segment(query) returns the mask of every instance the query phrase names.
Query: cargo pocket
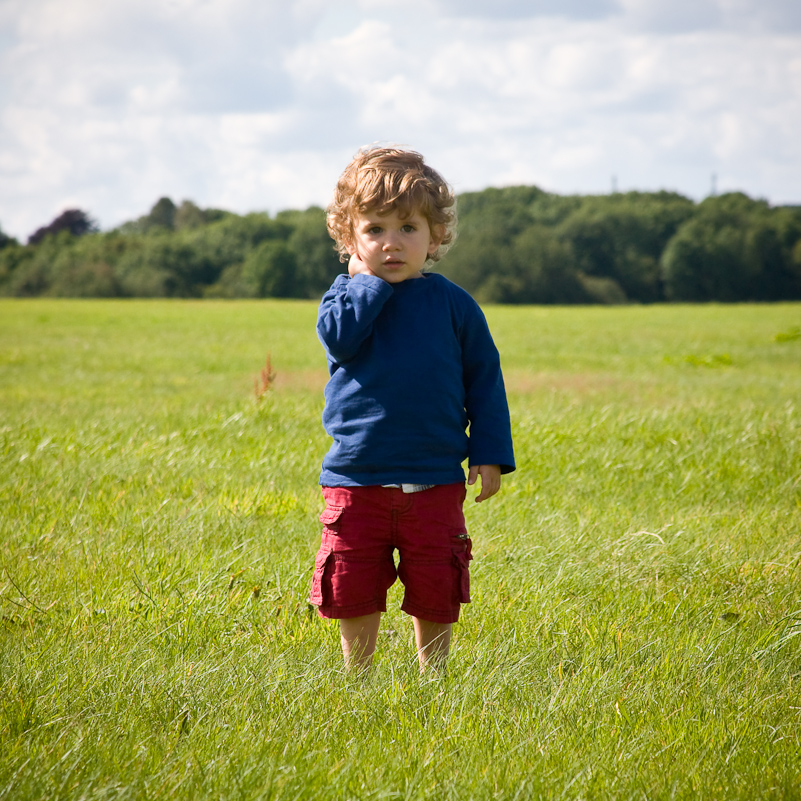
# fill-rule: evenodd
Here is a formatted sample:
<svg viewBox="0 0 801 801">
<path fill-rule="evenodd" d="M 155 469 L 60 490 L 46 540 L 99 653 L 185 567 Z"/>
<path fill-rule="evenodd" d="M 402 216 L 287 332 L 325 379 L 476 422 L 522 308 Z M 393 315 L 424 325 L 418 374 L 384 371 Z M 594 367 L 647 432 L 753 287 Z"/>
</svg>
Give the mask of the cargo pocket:
<svg viewBox="0 0 801 801">
<path fill-rule="evenodd" d="M 459 544 L 455 547 L 453 552 L 455 568 L 457 572 L 457 599 L 459 603 L 468 603 L 471 601 L 470 592 L 469 563 L 472 559 L 472 543 L 466 532 L 457 536 Z"/>
<path fill-rule="evenodd" d="M 345 507 L 331 506 L 327 506 L 321 514 L 319 518 L 324 527 L 335 531 L 338 526 L 338 522 L 341 517 Z"/>
<path fill-rule="evenodd" d="M 315 564 L 315 570 L 313 574 L 309 602 L 317 607 L 324 606 L 324 594 L 323 592 L 325 571 L 329 563 L 333 556 L 333 553 L 330 548 L 321 548 L 316 555 Z"/>
</svg>

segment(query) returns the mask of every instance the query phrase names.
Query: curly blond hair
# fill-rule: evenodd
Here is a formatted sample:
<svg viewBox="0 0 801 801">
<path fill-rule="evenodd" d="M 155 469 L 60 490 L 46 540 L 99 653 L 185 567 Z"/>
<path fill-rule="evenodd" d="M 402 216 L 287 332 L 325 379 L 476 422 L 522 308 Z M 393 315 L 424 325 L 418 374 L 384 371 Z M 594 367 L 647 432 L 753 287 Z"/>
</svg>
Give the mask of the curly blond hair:
<svg viewBox="0 0 801 801">
<path fill-rule="evenodd" d="M 342 262 L 347 262 L 354 233 L 354 219 L 356 215 L 374 211 L 381 214 L 397 211 L 402 218 L 409 217 L 416 211 L 426 218 L 433 234 L 442 236 L 439 246 L 427 259 L 434 262 L 441 258 L 455 239 L 457 219 L 454 194 L 449 186 L 439 174 L 425 163 L 421 154 L 411 150 L 393 146 L 368 146 L 360 149 L 338 179 L 333 199 L 327 209 L 327 227 Z"/>
</svg>

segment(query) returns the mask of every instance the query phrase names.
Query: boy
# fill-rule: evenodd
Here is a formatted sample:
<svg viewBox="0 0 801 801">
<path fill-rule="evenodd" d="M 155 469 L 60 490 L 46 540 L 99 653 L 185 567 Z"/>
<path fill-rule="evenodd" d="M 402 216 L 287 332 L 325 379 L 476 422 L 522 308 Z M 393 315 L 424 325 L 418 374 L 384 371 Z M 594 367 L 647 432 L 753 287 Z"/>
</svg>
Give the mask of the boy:
<svg viewBox="0 0 801 801">
<path fill-rule="evenodd" d="M 326 503 L 321 546 L 317 555 L 310 599 L 322 617 L 339 619 L 343 654 L 347 668 L 366 668 L 371 664 L 388 589 L 398 576 L 406 588 L 401 609 L 413 617 L 420 666 L 445 664 L 453 626 L 462 604 L 470 601 L 468 563 L 472 557 L 462 509 L 466 493 L 462 461 L 469 459 L 468 485 L 482 479 L 478 503 L 498 492 L 502 475 L 515 469 L 508 409 L 499 358 L 481 310 L 466 292 L 440 275 L 422 272 L 428 262 L 438 261 L 454 238 L 454 196 L 445 181 L 412 150 L 374 147 L 361 150 L 340 177 L 326 220 L 342 261 L 349 257 L 348 276 L 339 275 L 321 301 L 316 329 L 327 354 L 330 378 L 325 391 L 324 427 L 334 441 L 323 461 L 320 481 Z M 397 569 L 392 555 L 396 547 L 401 558 Z"/>
</svg>

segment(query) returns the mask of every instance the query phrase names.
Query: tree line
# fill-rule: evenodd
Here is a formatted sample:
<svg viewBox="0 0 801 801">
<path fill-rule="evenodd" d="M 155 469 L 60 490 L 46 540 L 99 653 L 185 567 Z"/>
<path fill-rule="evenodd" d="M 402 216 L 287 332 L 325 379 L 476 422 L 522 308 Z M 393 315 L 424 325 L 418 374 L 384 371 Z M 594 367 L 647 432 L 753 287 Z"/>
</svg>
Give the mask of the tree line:
<svg viewBox="0 0 801 801">
<path fill-rule="evenodd" d="M 710 197 L 698 203 L 673 192 L 633 192 L 596 196 L 561 196 L 529 185 L 465 193 L 458 196 L 459 232 L 455 245 L 436 268 L 483 302 L 535 304 L 776 301 L 801 299 L 801 206 L 775 206 L 738 192 Z M 318 298 L 343 269 L 325 227 L 325 212 L 320 208 L 240 215 L 219 209 L 203 209 L 187 199 L 179 205 L 162 197 L 146 215 L 103 233 L 82 210 L 72 208 L 35 232 L 22 244 L 0 231 L 0 294 L 8 296 L 226 298 Z"/>
</svg>

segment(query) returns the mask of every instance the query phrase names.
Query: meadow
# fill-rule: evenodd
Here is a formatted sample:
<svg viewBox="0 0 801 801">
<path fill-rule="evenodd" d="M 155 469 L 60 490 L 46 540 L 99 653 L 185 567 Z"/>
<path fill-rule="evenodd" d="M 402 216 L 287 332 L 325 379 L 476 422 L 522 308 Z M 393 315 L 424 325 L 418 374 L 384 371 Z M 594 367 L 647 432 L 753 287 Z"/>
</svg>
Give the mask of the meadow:
<svg viewBox="0 0 801 801">
<path fill-rule="evenodd" d="M 0 799 L 572 799 L 792 799 L 801 792 L 801 304 L 595 307 L 486 307 L 487 317 L 501 352 L 512 413 L 518 466 L 495 499 L 466 508 L 474 549 L 472 597 L 457 626 L 447 675 L 418 674 L 410 622 L 398 610 L 400 589 L 393 587 L 374 669 L 366 679 L 343 674 L 336 626 L 319 619 L 306 602 L 322 507 L 316 478 L 327 441 L 320 423 L 326 363 L 314 332 L 316 303 L 301 301 L 77 301 L 0 299 Z M 258 398 L 253 385 L 269 354 L 275 374 L 273 385 Z"/>
</svg>

